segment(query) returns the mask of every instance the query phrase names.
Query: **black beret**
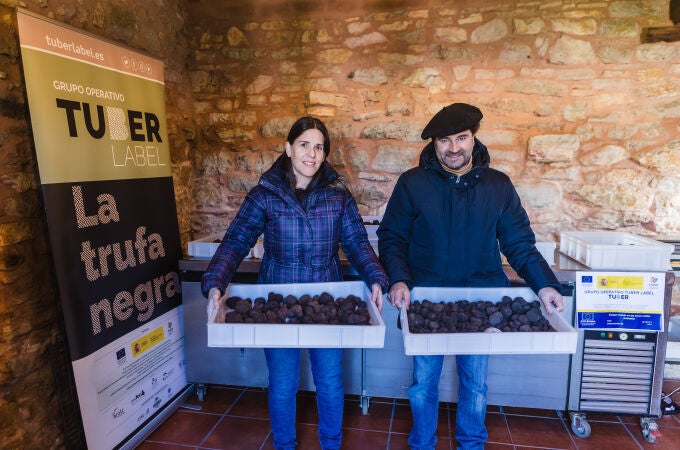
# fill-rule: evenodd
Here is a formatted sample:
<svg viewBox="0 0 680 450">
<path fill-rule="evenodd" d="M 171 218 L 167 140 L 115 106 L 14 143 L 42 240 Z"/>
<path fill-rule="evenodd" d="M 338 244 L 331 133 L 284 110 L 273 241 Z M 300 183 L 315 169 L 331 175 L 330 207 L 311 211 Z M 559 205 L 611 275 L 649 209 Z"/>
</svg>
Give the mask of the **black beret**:
<svg viewBox="0 0 680 450">
<path fill-rule="evenodd" d="M 433 138 L 447 136 L 459 133 L 474 127 L 480 122 L 483 117 L 482 112 L 477 107 L 463 103 L 454 103 L 443 108 L 433 116 L 422 132 L 421 137 L 423 139 Z"/>
</svg>

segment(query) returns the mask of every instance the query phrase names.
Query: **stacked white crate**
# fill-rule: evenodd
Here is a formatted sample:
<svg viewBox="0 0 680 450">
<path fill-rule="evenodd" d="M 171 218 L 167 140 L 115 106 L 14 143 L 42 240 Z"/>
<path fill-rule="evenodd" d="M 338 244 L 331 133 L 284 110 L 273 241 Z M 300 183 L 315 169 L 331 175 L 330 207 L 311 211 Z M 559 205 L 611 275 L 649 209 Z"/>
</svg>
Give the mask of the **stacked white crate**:
<svg viewBox="0 0 680 450">
<path fill-rule="evenodd" d="M 224 232 L 207 236 L 206 237 L 189 242 L 188 247 L 188 256 L 196 258 L 204 258 L 211 259 L 219 246 L 224 235 Z M 264 250 L 263 247 L 263 238 L 261 235 L 257 241 L 256 245 L 252 247 L 250 252 L 245 258 L 262 258 Z"/>
<path fill-rule="evenodd" d="M 591 269 L 632 270 L 659 270 L 666 271 L 670 269 L 670 257 L 674 250 L 674 245 L 660 242 L 652 239 L 623 232 L 589 231 L 561 232 L 560 237 L 560 252 L 580 262 Z"/>
</svg>

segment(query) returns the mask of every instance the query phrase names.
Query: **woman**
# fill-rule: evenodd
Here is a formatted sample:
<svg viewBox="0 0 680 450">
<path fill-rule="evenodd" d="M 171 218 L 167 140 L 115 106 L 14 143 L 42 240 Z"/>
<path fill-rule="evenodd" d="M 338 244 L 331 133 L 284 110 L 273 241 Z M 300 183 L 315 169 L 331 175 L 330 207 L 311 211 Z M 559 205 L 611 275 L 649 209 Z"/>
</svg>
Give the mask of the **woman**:
<svg viewBox="0 0 680 450">
<path fill-rule="evenodd" d="M 382 311 L 382 291 L 388 287 L 388 280 L 369 242 L 355 200 L 340 179 L 338 174 L 326 161 L 330 148 L 329 134 L 320 119 L 303 116 L 292 125 L 285 143 L 285 151 L 261 177 L 257 186 L 249 192 L 211 261 L 202 279 L 202 292 L 211 301 L 218 302 L 238 266 L 260 235 L 264 232 L 264 252 L 258 278 L 259 283 L 294 283 L 342 281 L 338 248 L 340 243 L 345 254 L 371 290 L 371 298 Z M 300 348 L 265 348 L 265 354 L 269 373 L 268 402 L 275 448 L 280 449 L 296 448 L 295 420 L 296 395 L 299 382 Z M 341 362 L 343 349 L 308 349 L 316 391 L 319 420 L 318 435 L 322 449 L 340 449 L 344 396 Z"/>
</svg>

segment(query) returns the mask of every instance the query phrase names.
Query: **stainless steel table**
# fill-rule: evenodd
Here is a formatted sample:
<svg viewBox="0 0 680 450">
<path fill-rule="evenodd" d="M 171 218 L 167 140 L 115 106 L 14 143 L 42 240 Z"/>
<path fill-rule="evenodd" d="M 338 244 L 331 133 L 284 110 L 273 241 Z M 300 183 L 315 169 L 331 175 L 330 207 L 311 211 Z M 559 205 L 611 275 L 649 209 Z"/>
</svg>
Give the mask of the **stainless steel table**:
<svg viewBox="0 0 680 450">
<path fill-rule="evenodd" d="M 263 350 L 250 348 L 207 348 L 206 301 L 200 292 L 200 276 L 208 264 L 207 259 L 187 259 L 179 262 L 182 275 L 183 307 L 187 378 L 199 386 L 199 397 L 205 394 L 204 385 L 215 384 L 263 387 L 267 385 L 267 370 Z M 489 362 L 488 387 L 488 403 L 494 405 L 566 410 L 568 391 L 571 356 L 562 354 L 548 355 L 492 355 Z M 407 390 L 412 381 L 412 358 L 404 353 L 401 331 L 396 328 L 398 310 L 386 304 L 382 313 L 386 324 L 385 347 L 381 349 L 345 349 L 343 365 L 346 393 L 360 395 L 365 412 L 370 397 L 408 398 Z M 442 401 L 455 402 L 458 396 L 458 380 L 453 356 L 446 356 L 440 384 L 440 397 Z M 554 270 L 560 281 L 568 285 L 574 281 L 575 270 L 584 270 L 584 267 L 563 255 L 556 253 L 556 266 Z M 259 260 L 243 260 L 234 282 L 254 282 L 259 268 Z M 306 352 L 302 353 L 300 390 L 314 390 Z M 574 308 L 572 296 L 565 297 L 566 316 L 571 322 Z M 522 283 L 512 269 L 507 267 L 508 276 L 514 283 Z M 348 278 L 356 277 L 349 265 L 344 265 L 345 273 Z"/>
</svg>

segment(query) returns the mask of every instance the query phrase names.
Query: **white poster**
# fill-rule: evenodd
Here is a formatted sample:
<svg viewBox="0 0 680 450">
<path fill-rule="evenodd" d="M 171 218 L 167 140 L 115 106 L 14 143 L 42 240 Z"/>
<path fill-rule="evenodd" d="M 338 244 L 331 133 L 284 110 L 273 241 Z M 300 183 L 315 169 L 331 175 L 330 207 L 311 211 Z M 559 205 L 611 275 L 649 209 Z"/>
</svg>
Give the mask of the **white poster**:
<svg viewBox="0 0 680 450">
<path fill-rule="evenodd" d="M 576 272 L 576 287 L 577 327 L 583 329 L 614 329 L 663 331 L 663 315 L 665 280 L 665 273 L 625 272 Z"/>
<path fill-rule="evenodd" d="M 186 377 L 184 363 L 184 343 L 181 320 L 182 310 L 180 306 L 153 320 L 102 348 L 86 358 L 74 361 L 73 365 L 78 381 L 78 391 L 90 393 L 79 397 L 84 429 L 92 431 L 87 436 L 88 448 L 112 448 L 127 438 L 130 433 L 141 426 L 186 386 Z"/>
</svg>

